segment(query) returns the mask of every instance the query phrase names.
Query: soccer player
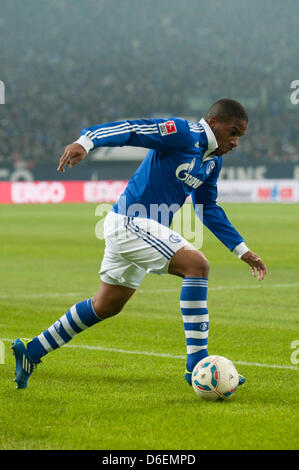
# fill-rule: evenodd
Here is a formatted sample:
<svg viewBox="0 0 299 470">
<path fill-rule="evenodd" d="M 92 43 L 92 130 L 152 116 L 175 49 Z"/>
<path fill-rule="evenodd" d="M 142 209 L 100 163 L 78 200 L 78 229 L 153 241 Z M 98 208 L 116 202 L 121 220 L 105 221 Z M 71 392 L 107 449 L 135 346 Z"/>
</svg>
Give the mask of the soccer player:
<svg viewBox="0 0 299 470">
<path fill-rule="evenodd" d="M 185 378 L 190 385 L 192 371 L 197 362 L 207 356 L 209 321 L 207 302 L 209 263 L 204 254 L 179 235 L 169 228 L 174 214 L 184 203 L 191 193 L 195 210 L 200 203 L 203 207 L 202 221 L 235 255 L 249 265 L 253 273 L 261 282 L 268 271 L 262 259 L 247 247 L 244 239 L 230 223 L 223 210 L 217 204 L 217 181 L 222 165 L 222 156 L 238 146 L 239 140 L 246 132 L 248 125 L 248 115 L 240 103 L 231 99 L 222 99 L 213 104 L 202 119 L 195 123 L 179 118 L 162 119 L 130 120 L 94 126 L 83 130 L 79 139 L 65 148 L 57 169 L 63 173 L 67 164 L 71 168 L 87 157 L 89 152 L 100 146 L 138 146 L 150 149 L 146 157 L 130 180 L 124 192 L 106 217 L 104 225 L 105 251 L 100 270 L 101 281 L 98 291 L 93 297 L 75 304 L 52 325 L 39 335 L 30 340 L 18 339 L 13 342 L 12 347 L 16 362 L 16 378 L 17 388 L 26 388 L 31 374 L 42 357 L 65 344 L 82 331 L 120 312 L 139 286 L 147 273 L 172 274 L 183 278 L 180 301 L 187 347 L 187 356 Z M 241 377 L 240 384 L 245 381 Z"/>
</svg>

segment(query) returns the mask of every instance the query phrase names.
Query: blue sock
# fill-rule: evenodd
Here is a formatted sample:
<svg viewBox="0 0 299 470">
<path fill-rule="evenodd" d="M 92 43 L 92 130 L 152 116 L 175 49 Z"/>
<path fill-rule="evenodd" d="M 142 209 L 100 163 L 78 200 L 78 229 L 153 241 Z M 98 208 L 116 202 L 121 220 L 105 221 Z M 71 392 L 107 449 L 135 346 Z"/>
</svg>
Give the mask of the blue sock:
<svg viewBox="0 0 299 470">
<path fill-rule="evenodd" d="M 183 282 L 180 300 L 180 305 L 182 313 L 186 340 L 187 348 L 187 355 L 186 372 L 192 373 L 193 369 L 198 362 L 208 355 L 207 345 L 208 343 L 209 319 L 207 304 L 207 299 L 208 279 L 204 278 L 196 278 L 186 277 Z M 191 373 L 185 378 L 190 382 L 191 380 Z"/>
<path fill-rule="evenodd" d="M 79 333 L 84 330 L 101 321 L 101 320 L 95 313 L 92 303 L 92 299 L 88 299 L 80 302 L 72 306 L 64 315 L 45 331 L 38 336 L 34 337 L 27 345 L 27 350 L 29 355 L 33 362 L 39 362 L 41 358 L 51 351 L 60 347 L 67 343 Z"/>
</svg>

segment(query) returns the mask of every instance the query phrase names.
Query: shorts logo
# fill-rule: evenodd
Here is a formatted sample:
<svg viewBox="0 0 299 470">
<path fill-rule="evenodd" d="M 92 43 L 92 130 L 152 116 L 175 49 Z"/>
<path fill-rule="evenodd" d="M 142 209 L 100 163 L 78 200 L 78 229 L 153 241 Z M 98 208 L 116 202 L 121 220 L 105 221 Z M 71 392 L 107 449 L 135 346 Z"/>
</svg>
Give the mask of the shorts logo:
<svg viewBox="0 0 299 470">
<path fill-rule="evenodd" d="M 160 123 L 159 125 L 159 129 L 162 137 L 163 136 L 171 134 L 176 133 L 177 133 L 177 131 L 176 126 L 174 121 L 166 121 L 168 122 Z"/>
<path fill-rule="evenodd" d="M 179 243 L 182 239 L 179 235 L 175 234 L 170 234 L 169 238 L 169 242 L 170 241 L 174 243 Z"/>
<path fill-rule="evenodd" d="M 208 163 L 206 170 L 206 174 L 210 174 L 213 169 L 214 169 L 215 165 L 215 161 L 212 161 Z"/>
</svg>

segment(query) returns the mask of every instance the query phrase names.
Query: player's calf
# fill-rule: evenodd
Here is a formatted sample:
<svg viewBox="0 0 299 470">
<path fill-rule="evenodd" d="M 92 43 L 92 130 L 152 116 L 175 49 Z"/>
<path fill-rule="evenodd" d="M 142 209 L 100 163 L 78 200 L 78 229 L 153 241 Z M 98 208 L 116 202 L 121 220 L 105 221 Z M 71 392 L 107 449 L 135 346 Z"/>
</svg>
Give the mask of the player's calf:
<svg viewBox="0 0 299 470">
<path fill-rule="evenodd" d="M 180 302 L 185 334 L 187 350 L 187 356 L 185 376 L 186 381 L 191 385 L 191 376 L 193 369 L 198 362 L 208 355 L 208 348 L 209 316 L 207 302 L 208 277 L 209 271 L 209 263 L 207 259 L 201 252 L 184 247 L 175 254 L 172 259 L 169 268 L 169 273 L 184 277 L 181 293 Z"/>
<path fill-rule="evenodd" d="M 41 358 L 47 354 L 71 341 L 76 335 L 107 318 L 116 314 L 121 310 L 126 302 L 134 292 L 134 289 L 130 289 L 122 286 L 110 285 L 102 282 L 100 286 L 99 290 L 93 299 L 89 299 L 79 302 L 71 307 L 68 311 L 46 330 L 31 340 L 15 340 L 12 346 L 16 361 L 16 376 L 15 380 L 19 388 L 27 388 L 28 384 L 28 380 L 34 369 L 36 364 L 40 362 Z"/>
<path fill-rule="evenodd" d="M 134 293 L 135 289 L 124 286 L 118 285 L 109 284 L 102 281 L 98 291 L 92 300 L 93 307 L 95 312 L 102 320 L 108 318 L 117 314 L 121 311 L 126 303 Z"/>
<path fill-rule="evenodd" d="M 184 327 L 187 350 L 187 357 L 185 378 L 190 385 L 191 383 L 191 376 L 193 369 L 198 362 L 208 355 L 208 348 L 209 316 L 207 302 L 208 279 L 200 277 L 185 277 L 183 282 L 180 299 L 180 304 Z"/>
</svg>

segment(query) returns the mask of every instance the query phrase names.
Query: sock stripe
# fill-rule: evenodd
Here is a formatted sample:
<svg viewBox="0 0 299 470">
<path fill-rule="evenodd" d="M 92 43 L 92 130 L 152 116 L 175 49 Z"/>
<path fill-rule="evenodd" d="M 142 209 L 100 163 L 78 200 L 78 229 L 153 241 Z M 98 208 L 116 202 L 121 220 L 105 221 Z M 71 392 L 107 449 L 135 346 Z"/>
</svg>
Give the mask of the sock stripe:
<svg viewBox="0 0 299 470">
<path fill-rule="evenodd" d="M 78 314 L 76 309 L 76 305 L 73 305 L 70 310 L 71 315 L 73 320 L 77 326 L 82 331 L 83 331 L 89 327 L 83 323 L 80 318 Z"/>
<path fill-rule="evenodd" d="M 194 308 L 192 309 L 198 308 L 196 309 L 203 308 L 207 308 L 207 301 L 205 300 L 180 300 L 180 307 L 183 308 Z"/>
<path fill-rule="evenodd" d="M 207 321 L 199 321 L 197 322 L 189 323 L 185 323 L 184 325 L 185 331 L 191 330 L 200 331 L 208 331 L 209 326 L 209 322 Z"/>
<path fill-rule="evenodd" d="M 65 315 L 66 319 L 70 325 L 71 329 L 76 332 L 76 334 L 80 333 L 82 331 L 74 321 L 70 309 Z"/>
<path fill-rule="evenodd" d="M 46 351 L 49 352 L 53 350 L 52 346 L 51 345 L 46 338 L 44 334 L 44 332 L 37 337 L 38 340 Z"/>
<path fill-rule="evenodd" d="M 59 347 L 57 343 L 51 334 L 50 335 L 49 329 L 45 331 L 44 330 L 43 334 L 46 339 L 52 348 L 54 350 L 58 348 Z"/>
<path fill-rule="evenodd" d="M 102 320 L 96 315 L 92 304 L 92 300 L 91 298 L 86 301 L 83 301 L 76 304 L 75 307 L 78 317 L 84 326 L 84 328 L 79 324 L 77 325 L 84 329 L 85 329 L 97 323 Z"/>
<path fill-rule="evenodd" d="M 63 327 L 66 332 L 71 338 L 75 337 L 78 333 L 72 328 L 68 320 L 67 315 L 68 314 L 64 314 L 60 319 L 61 322 Z"/>
<path fill-rule="evenodd" d="M 185 329 L 185 335 L 186 339 L 191 338 L 199 339 L 203 339 L 208 338 L 208 331 L 189 330 L 187 330 Z"/>
<path fill-rule="evenodd" d="M 58 346 L 59 347 L 65 344 L 65 342 L 61 336 L 59 335 L 54 326 L 53 324 L 48 330 L 49 333 Z"/>
<path fill-rule="evenodd" d="M 187 346 L 203 346 L 207 345 L 208 341 L 208 338 L 188 338 L 186 339 L 187 343 Z"/>
<path fill-rule="evenodd" d="M 184 324 L 189 324 L 189 323 L 193 324 L 205 322 L 206 323 L 208 323 L 209 319 L 209 317 L 208 313 L 204 313 L 206 314 L 194 315 L 183 315 L 183 320 Z"/>
<path fill-rule="evenodd" d="M 204 352 L 204 350 L 207 350 L 207 346 L 196 346 L 190 345 L 192 346 L 187 345 L 187 353 L 188 357 L 187 364 L 187 368 L 188 370 L 191 369 L 191 371 L 198 361 L 202 359 L 200 358 L 198 358 L 198 352 Z M 191 357 L 189 356 L 193 354 L 196 356 L 195 360 Z M 203 357 L 207 356 L 209 354 L 205 354 Z M 193 364 L 195 364 L 189 366 L 188 363 Z"/>
<path fill-rule="evenodd" d="M 208 281 L 201 279 L 195 279 L 189 278 L 191 279 L 185 278 L 183 281 L 183 285 L 190 283 L 197 284 L 195 285 L 202 284 L 207 285 L 208 283 Z"/>
<path fill-rule="evenodd" d="M 201 277 L 203 278 L 191 277 L 186 277 L 185 276 L 184 281 L 187 280 L 201 281 L 205 281 L 208 282 L 208 278 L 205 278 Z"/>
<path fill-rule="evenodd" d="M 181 308 L 182 314 L 185 316 L 192 316 L 203 315 L 208 314 L 208 308 L 201 308 L 197 309 L 189 308 Z"/>
<path fill-rule="evenodd" d="M 183 286 L 193 285 L 196 286 L 201 285 L 207 287 L 208 285 L 208 280 L 192 278 L 185 278 L 183 281 Z"/>
<path fill-rule="evenodd" d="M 181 308 L 183 317 L 186 317 L 186 321 L 188 324 L 188 318 L 193 317 L 202 317 L 209 314 L 209 312 L 207 308 L 199 308 L 198 310 L 195 308 Z"/>
<path fill-rule="evenodd" d="M 61 319 L 54 323 L 54 327 L 59 336 L 61 337 L 64 342 L 64 343 L 69 342 L 72 338 L 66 331 L 63 326 Z"/>
</svg>

